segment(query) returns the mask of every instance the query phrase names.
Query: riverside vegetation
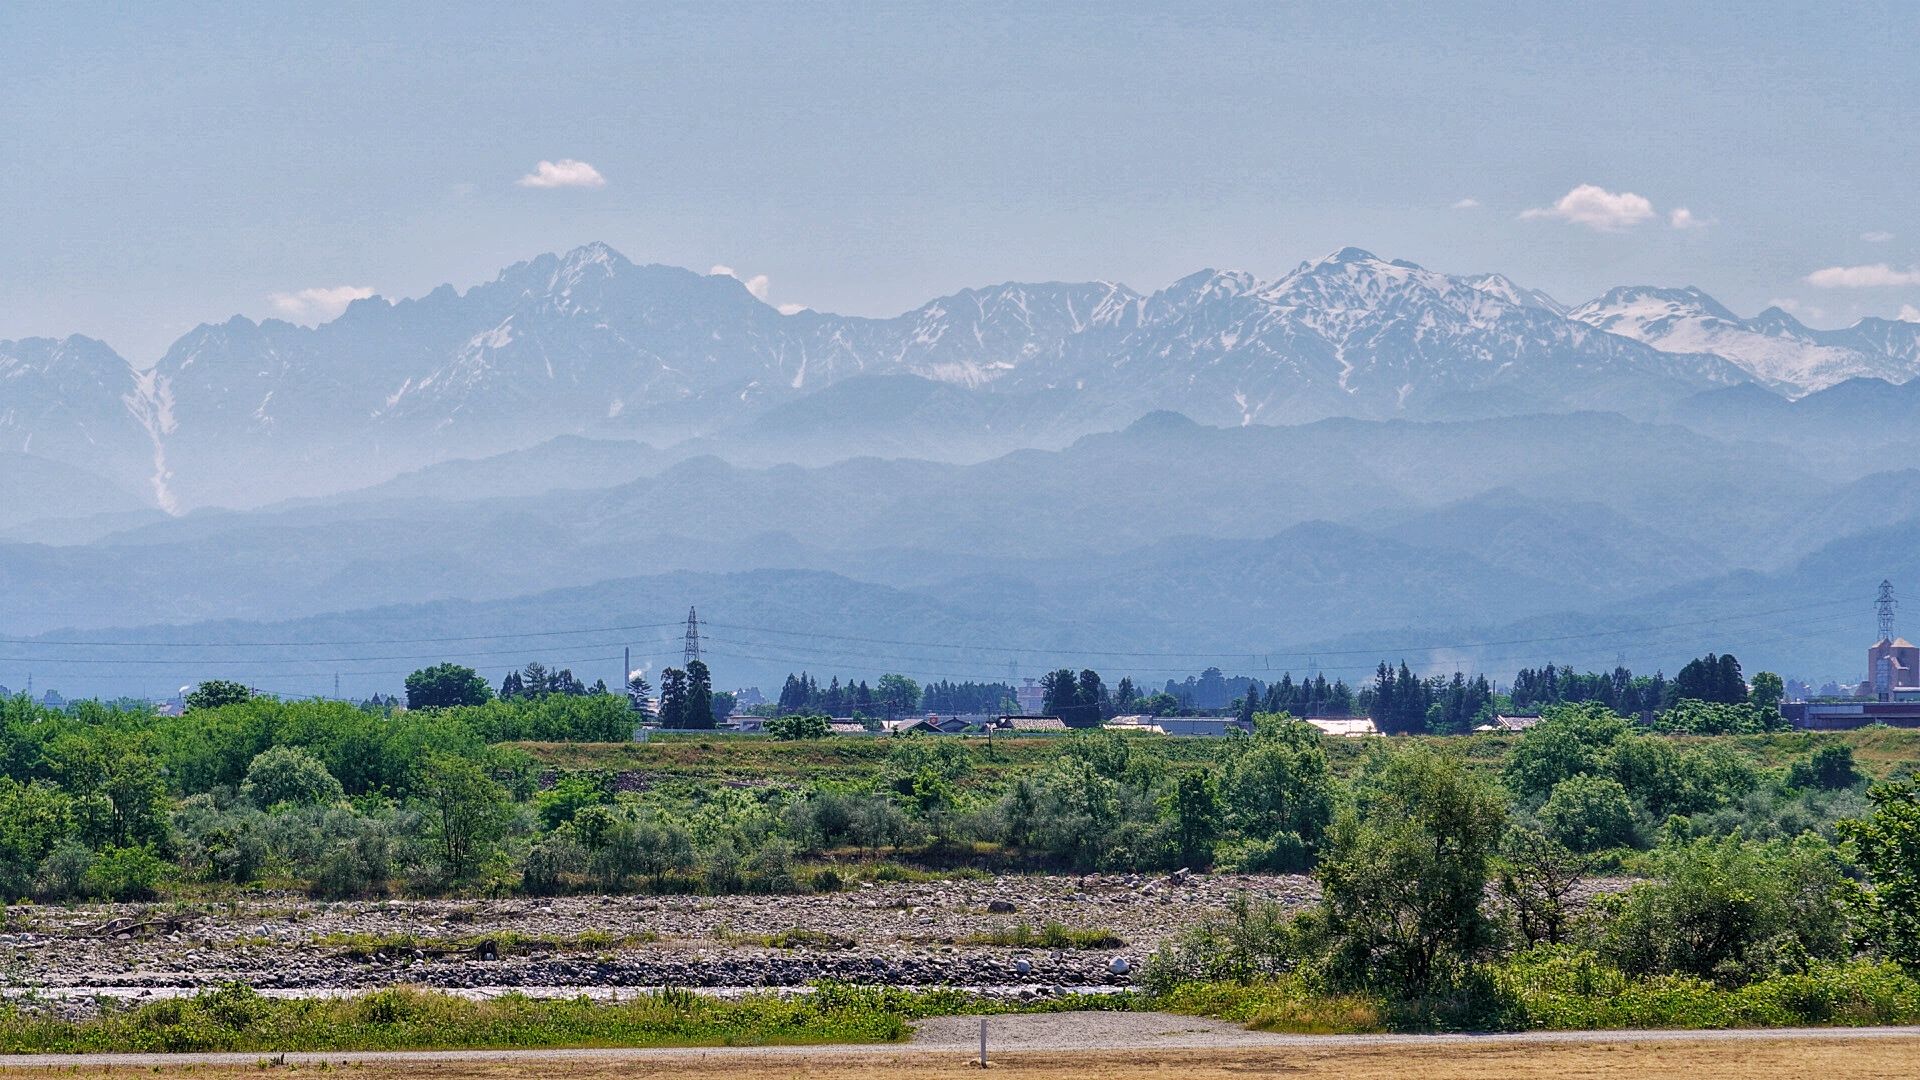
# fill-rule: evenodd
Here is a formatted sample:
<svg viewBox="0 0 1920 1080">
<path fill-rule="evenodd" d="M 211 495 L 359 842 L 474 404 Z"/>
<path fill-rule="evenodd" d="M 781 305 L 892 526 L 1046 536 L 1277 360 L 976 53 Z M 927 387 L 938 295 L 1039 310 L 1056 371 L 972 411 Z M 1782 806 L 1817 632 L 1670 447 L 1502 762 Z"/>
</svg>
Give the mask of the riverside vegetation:
<svg viewBox="0 0 1920 1080">
<path fill-rule="evenodd" d="M 1915 745 L 1905 732 L 1683 736 L 1718 706 L 1676 702 L 1685 723 L 1638 723 L 1593 702 L 1554 706 L 1523 736 L 1332 741 L 1283 714 L 1255 713 L 1252 736 L 1173 741 L 1103 733 L 994 741 L 925 737 L 780 741 L 704 734 L 633 745 L 628 701 L 608 695 L 557 695 L 415 711 L 245 698 L 193 708 L 178 718 L 84 702 L 57 712 L 17 699 L 0 704 L 0 885 L 8 900 L 195 898 L 294 888 L 322 897 L 598 892 L 830 893 L 866 880 L 1017 871 L 1305 871 L 1318 878 L 1320 899 L 1302 911 L 1247 903 L 1158 949 L 1134 990 L 1101 998 L 1110 1007 L 1153 1005 L 1300 1031 L 1920 1021 L 1920 796 L 1909 780 Z M 895 1038 L 913 1015 L 980 1005 L 965 995 L 872 996 L 830 983 L 796 1001 L 474 1002 L 399 989 L 346 1001 L 277 1002 L 237 987 L 78 1019 L 15 1007 L 0 1034 L 11 1048 L 512 1045 Z M 1588 904 L 1580 886 L 1601 874 L 1635 880 Z M 1047 947 L 1045 930 L 1007 931 L 1005 944 Z M 1074 945 L 1101 946 L 1099 928 L 1085 927 Z"/>
</svg>

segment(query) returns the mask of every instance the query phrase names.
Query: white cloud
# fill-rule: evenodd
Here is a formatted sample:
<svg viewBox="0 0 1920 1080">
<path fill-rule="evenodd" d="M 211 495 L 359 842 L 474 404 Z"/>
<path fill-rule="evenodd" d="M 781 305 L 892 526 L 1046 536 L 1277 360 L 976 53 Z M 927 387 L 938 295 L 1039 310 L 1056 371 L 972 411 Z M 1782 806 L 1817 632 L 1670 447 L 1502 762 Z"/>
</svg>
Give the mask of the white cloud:
<svg viewBox="0 0 1920 1080">
<path fill-rule="evenodd" d="M 1476 198 L 1470 197 L 1464 197 L 1453 203 L 1451 208 L 1457 210 L 1466 210 L 1479 208 L 1482 204 Z"/>
<path fill-rule="evenodd" d="M 1672 228 L 1678 230 L 1690 230 L 1706 228 L 1709 222 L 1695 215 L 1689 208 L 1679 207 L 1672 210 L 1669 214 L 1669 221 Z"/>
<path fill-rule="evenodd" d="M 1862 233 L 1860 239 L 1865 242 L 1872 243 L 1884 243 L 1892 240 L 1894 236 L 1893 232 L 1876 230 Z"/>
<path fill-rule="evenodd" d="M 309 288 L 291 292 L 270 293 L 267 298 L 275 312 L 286 318 L 299 321 L 322 322 L 338 317 L 353 301 L 374 296 L 376 291 L 370 286 L 342 286 Z"/>
<path fill-rule="evenodd" d="M 606 186 L 606 180 L 598 170 L 588 163 L 573 159 L 568 158 L 557 161 L 540 161 L 532 172 L 520 178 L 515 182 L 517 186 L 540 189 L 561 188 L 598 188 Z"/>
<path fill-rule="evenodd" d="M 1896 315 L 1897 320 L 1908 322 L 1920 323 L 1920 309 L 1911 304 L 1904 304 Z"/>
<path fill-rule="evenodd" d="M 806 305 L 795 303 L 784 303 L 777 306 L 777 309 L 781 315 L 791 315 L 808 310 Z M 1920 321 L 1920 316 L 1916 316 L 1916 321 Z"/>
<path fill-rule="evenodd" d="M 734 268 L 723 264 L 714 264 L 709 271 L 710 275 L 732 277 L 740 281 L 751 294 L 763 302 L 768 302 L 770 291 L 770 282 L 767 275 L 761 274 L 743 278 Z"/>
<path fill-rule="evenodd" d="M 1528 209 L 1520 215 L 1522 219 L 1556 218 L 1603 232 L 1615 232 L 1640 224 L 1653 218 L 1656 214 L 1649 199 L 1631 192 L 1612 192 L 1593 184 L 1581 184 L 1570 191 L 1551 207 Z"/>
<path fill-rule="evenodd" d="M 1805 279 L 1808 284 L 1824 288 L 1876 288 L 1920 285 L 1920 269 L 1898 270 L 1885 263 L 1823 268 L 1810 273 Z"/>
</svg>

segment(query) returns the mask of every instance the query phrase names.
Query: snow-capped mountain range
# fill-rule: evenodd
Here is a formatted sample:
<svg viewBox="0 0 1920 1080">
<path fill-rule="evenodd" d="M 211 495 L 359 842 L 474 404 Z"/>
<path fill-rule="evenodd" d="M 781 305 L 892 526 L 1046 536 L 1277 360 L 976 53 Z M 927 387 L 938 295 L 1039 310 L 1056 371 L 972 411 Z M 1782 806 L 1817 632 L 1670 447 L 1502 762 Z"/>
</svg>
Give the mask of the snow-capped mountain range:
<svg viewBox="0 0 1920 1080">
<path fill-rule="evenodd" d="M 1348 247 L 1273 280 L 1206 269 L 1148 295 L 1111 282 L 1011 284 L 962 291 L 888 320 L 772 309 L 733 277 L 632 262 L 601 243 L 517 264 L 464 293 L 445 285 L 418 299 L 356 301 L 337 319 L 316 327 L 237 318 L 191 330 L 150 370 L 136 370 L 100 342 L 80 337 L 0 342 L 0 448 L 50 457 L 147 491 L 161 507 L 249 503 L 354 486 L 448 457 L 509 450 L 565 433 L 616 434 L 659 442 L 724 432 L 858 376 L 910 376 L 974 394 L 1047 396 L 1049 423 L 1114 428 L 1156 409 L 1178 410 L 1204 423 L 1287 423 L 1340 416 L 1437 418 L 1593 409 L 1648 415 L 1701 390 L 1753 381 L 1792 397 L 1863 375 L 1901 383 L 1920 372 L 1920 324 L 1868 319 L 1844 331 L 1812 331 L 1776 308 L 1744 321 L 1695 289 L 1623 288 L 1573 310 L 1497 274 L 1458 278 Z"/>
</svg>

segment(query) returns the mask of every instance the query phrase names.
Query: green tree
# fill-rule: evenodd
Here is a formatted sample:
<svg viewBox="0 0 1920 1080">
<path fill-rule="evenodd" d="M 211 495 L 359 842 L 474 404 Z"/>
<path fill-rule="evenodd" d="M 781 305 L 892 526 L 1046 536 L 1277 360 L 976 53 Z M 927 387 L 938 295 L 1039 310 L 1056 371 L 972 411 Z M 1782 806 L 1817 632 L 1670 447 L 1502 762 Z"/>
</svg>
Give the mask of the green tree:
<svg viewBox="0 0 1920 1080">
<path fill-rule="evenodd" d="M 186 711 L 213 709 L 250 700 L 255 696 L 255 692 L 244 684 L 226 680 L 215 679 L 201 682 L 183 699 Z"/>
<path fill-rule="evenodd" d="M 436 754 L 427 760 L 421 783 L 421 799 L 426 816 L 428 833 L 435 844 L 445 878 L 452 883 L 467 880 L 481 865 L 493 844 L 504 833 L 510 800 L 507 790 L 484 773 L 477 764 L 466 758 L 449 754 Z"/>
<path fill-rule="evenodd" d="M 1501 842 L 1497 864 L 1497 887 L 1517 927 L 1529 945 L 1544 944 L 1557 945 L 1566 940 L 1577 910 L 1575 896 L 1580 885 L 1594 869 L 1594 858 L 1573 851 L 1538 829 L 1522 826 L 1508 830 Z"/>
<path fill-rule="evenodd" d="M 156 885 L 163 879 L 171 868 L 149 845 L 131 847 L 105 847 L 98 852 L 84 873 L 82 888 L 88 895 L 118 902 L 153 900 Z"/>
<path fill-rule="evenodd" d="M 1078 692 L 1078 683 L 1071 670 L 1059 669 L 1043 676 L 1040 682 L 1043 694 L 1042 714 L 1063 718 L 1072 715 L 1079 703 Z"/>
<path fill-rule="evenodd" d="M 1357 809 L 1345 810 L 1335 820 L 1317 873 L 1322 887 L 1322 910 L 1330 947 L 1330 973 L 1346 984 L 1382 985 L 1390 991 L 1419 993 L 1480 958 L 1493 942 L 1493 929 L 1482 908 L 1492 858 L 1505 821 L 1506 807 L 1500 791 L 1459 762 L 1422 747 L 1392 752 L 1361 785 Z"/>
<path fill-rule="evenodd" d="M 1656 715 L 1655 726 L 1662 731 L 1679 734 L 1706 735 L 1755 734 L 1777 729 L 1784 724 L 1777 708 L 1769 712 L 1757 708 L 1744 699 L 1729 703 L 1682 698 Z"/>
<path fill-rule="evenodd" d="M 1795 763 L 1789 771 L 1789 782 L 1795 787 L 1811 787 L 1826 790 L 1842 790 L 1855 787 L 1865 779 L 1856 766 L 1851 748 L 1843 744 L 1830 744 L 1819 747 L 1808 760 Z"/>
<path fill-rule="evenodd" d="M 1284 717 L 1261 716 L 1253 739 L 1232 741 L 1222 793 L 1234 828 L 1247 839 L 1232 861 L 1243 869 L 1297 872 L 1308 868 L 1334 816 L 1334 787 L 1324 745 L 1316 728 Z"/>
<path fill-rule="evenodd" d="M 1179 850 L 1181 863 L 1188 866 L 1209 867 L 1213 861 L 1213 846 L 1221 831 L 1222 818 L 1218 783 L 1211 770 L 1202 768 L 1190 771 L 1178 777 L 1165 809 L 1174 826 L 1175 842 Z"/>
<path fill-rule="evenodd" d="M 652 688 L 642 672 L 633 672 L 628 679 L 626 689 L 628 700 L 632 709 L 644 719 L 650 717 Z"/>
<path fill-rule="evenodd" d="M 1720 656 L 1711 653 L 1687 663 L 1675 677 L 1669 692 L 1673 700 L 1667 704 L 1688 699 L 1711 703 L 1726 704 L 1746 703 L 1749 697 L 1749 690 L 1742 676 L 1742 670 L 1738 660 L 1730 654 Z"/>
<path fill-rule="evenodd" d="M 336 803 L 344 797 L 342 785 L 327 769 L 324 763 L 306 749 L 293 746 L 276 746 L 265 751 L 253 758 L 240 791 L 241 795 L 262 809 L 284 806 L 303 807 Z"/>
<path fill-rule="evenodd" d="M 1076 698 L 1081 723 L 1089 727 L 1098 725 L 1101 721 L 1111 715 L 1111 699 L 1101 676 L 1091 669 L 1082 669 L 1076 681 Z"/>
<path fill-rule="evenodd" d="M 56 847 L 71 837 L 74 829 L 72 798 L 55 784 L 42 780 L 21 784 L 10 778 L 0 777 L 0 902 L 11 902 L 29 894 L 37 868 Z"/>
<path fill-rule="evenodd" d="M 405 680 L 408 708 L 417 709 L 480 705 L 493 699 L 491 686 L 472 668 L 450 663 L 443 663 L 413 672 Z"/>
<path fill-rule="evenodd" d="M 694 660 L 688 663 L 686 674 L 686 701 L 684 727 L 696 729 L 713 729 L 716 725 L 716 721 L 710 671 L 702 660 Z"/>
<path fill-rule="evenodd" d="M 93 849 L 109 846 L 132 848 L 148 845 L 165 849 L 171 838 L 166 787 L 160 764 L 146 737 L 113 731 L 86 736 L 71 734 L 59 736 L 47 750 L 53 776 L 73 798 L 74 819 L 79 838 Z"/>
<path fill-rule="evenodd" d="M 1905 782 L 1879 785 L 1869 791 L 1872 812 L 1866 819 L 1842 821 L 1837 825 L 1841 836 L 1851 843 L 1866 879 L 1858 904 L 1869 939 L 1888 957 L 1910 969 L 1920 969 L 1920 784 Z"/>
<path fill-rule="evenodd" d="M 528 663 L 521 671 L 519 680 L 520 696 L 535 698 L 543 697 L 552 692 L 553 677 L 544 664 L 537 661 Z"/>
<path fill-rule="evenodd" d="M 1628 792 L 1618 781 L 1606 776 L 1582 774 L 1570 777 L 1556 785 L 1540 811 L 1540 819 L 1550 837 L 1575 852 L 1584 853 L 1630 845 L 1634 837 L 1634 811 Z"/>
<path fill-rule="evenodd" d="M 1755 674 L 1751 682 L 1749 693 L 1749 703 L 1756 709 L 1769 716 L 1778 714 L 1780 704 L 1785 695 L 1784 682 L 1778 674 L 1763 671 Z"/>
<path fill-rule="evenodd" d="M 1628 722 L 1597 702 L 1543 708 L 1541 722 L 1526 732 L 1517 743 L 1502 772 L 1508 788 L 1521 798 L 1544 800 L 1556 785 L 1572 776 L 1602 771 L 1613 745 L 1632 734 Z"/>
<path fill-rule="evenodd" d="M 876 702 L 888 718 L 898 718 L 917 709 L 921 699 L 921 689 L 915 680 L 903 675 L 889 673 L 881 675 L 874 688 Z"/>
<path fill-rule="evenodd" d="M 778 740 L 801 740 L 827 738 L 831 733 L 830 722 L 826 716 L 818 714 L 794 714 L 770 718 L 765 725 L 766 733 Z"/>
<path fill-rule="evenodd" d="M 688 685 L 686 672 L 669 666 L 660 672 L 661 683 L 657 719 L 661 727 L 673 729 L 689 727 L 687 706 Z"/>
</svg>

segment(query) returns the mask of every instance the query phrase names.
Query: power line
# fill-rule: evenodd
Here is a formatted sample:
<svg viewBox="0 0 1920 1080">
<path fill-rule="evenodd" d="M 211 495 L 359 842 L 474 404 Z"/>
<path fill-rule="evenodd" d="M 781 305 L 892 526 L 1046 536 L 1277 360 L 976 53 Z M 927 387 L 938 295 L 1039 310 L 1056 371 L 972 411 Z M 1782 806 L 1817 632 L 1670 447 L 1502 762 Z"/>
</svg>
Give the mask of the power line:
<svg viewBox="0 0 1920 1080">
<path fill-rule="evenodd" d="M 864 637 L 741 625 L 708 621 L 708 627 L 855 643 L 1053 655 L 1133 657 L 1248 657 L 1250 664 L 1262 657 L 1291 657 L 1305 659 L 1321 655 L 1374 655 L 1471 649 L 1499 646 L 1538 644 L 1664 631 L 1856 604 L 1857 600 L 1836 600 L 1733 615 L 1639 627 L 1547 636 L 1437 645 L 1384 646 L 1345 650 L 1320 649 L 1309 652 L 1194 650 L 1185 651 L 1097 650 L 1072 647 L 1014 647 L 996 644 L 967 644 Z"/>
<path fill-rule="evenodd" d="M 315 640 L 196 642 L 111 640 L 64 640 L 0 637 L 0 645 L 60 645 L 64 646 L 202 648 L 293 647 L 414 644 L 444 642 L 505 640 L 593 633 L 606 633 L 674 628 L 683 624 L 677 622 L 657 623 L 530 632 L 510 632 L 438 637 L 357 639 L 349 640 Z"/>
</svg>

